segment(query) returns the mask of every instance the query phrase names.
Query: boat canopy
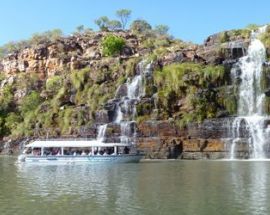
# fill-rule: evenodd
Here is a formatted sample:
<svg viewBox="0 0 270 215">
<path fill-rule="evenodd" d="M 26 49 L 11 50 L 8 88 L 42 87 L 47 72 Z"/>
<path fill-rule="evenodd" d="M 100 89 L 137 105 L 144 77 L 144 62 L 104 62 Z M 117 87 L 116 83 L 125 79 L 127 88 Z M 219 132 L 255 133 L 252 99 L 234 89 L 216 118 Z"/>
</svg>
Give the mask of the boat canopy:
<svg viewBox="0 0 270 215">
<path fill-rule="evenodd" d="M 74 148 L 93 147 L 112 147 L 117 146 L 122 147 L 129 146 L 132 144 L 114 143 L 103 143 L 99 141 L 93 140 L 50 140 L 45 140 L 43 141 L 35 141 L 25 146 L 27 148 L 54 148 L 59 147 L 68 148 Z"/>
</svg>

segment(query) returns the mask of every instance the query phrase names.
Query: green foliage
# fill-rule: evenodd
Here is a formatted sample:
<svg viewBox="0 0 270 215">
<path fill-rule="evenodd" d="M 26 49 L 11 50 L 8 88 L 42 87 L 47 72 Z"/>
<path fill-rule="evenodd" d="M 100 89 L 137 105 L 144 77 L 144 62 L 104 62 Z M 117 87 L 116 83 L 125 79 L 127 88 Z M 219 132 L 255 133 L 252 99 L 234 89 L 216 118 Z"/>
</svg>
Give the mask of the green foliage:
<svg viewBox="0 0 270 215">
<path fill-rule="evenodd" d="M 0 72 L 0 82 L 5 79 L 5 74 Z"/>
<path fill-rule="evenodd" d="M 230 37 L 243 37 L 241 38 L 247 39 L 249 38 L 252 31 L 249 29 L 238 29 L 230 31 Z"/>
<path fill-rule="evenodd" d="M 156 25 L 154 30 L 157 34 L 162 35 L 167 35 L 168 31 L 169 31 L 169 27 L 166 25 Z"/>
<path fill-rule="evenodd" d="M 230 41 L 230 37 L 227 31 L 220 33 L 219 36 L 220 43 L 230 42 L 228 41 Z"/>
<path fill-rule="evenodd" d="M 18 126 L 18 124 L 22 122 L 22 118 L 19 114 L 14 112 L 10 112 L 5 119 L 5 125 L 10 131 L 15 130 Z"/>
<path fill-rule="evenodd" d="M 23 115 L 29 114 L 27 113 L 29 112 L 33 112 L 33 110 L 35 110 L 41 102 L 42 101 L 38 92 L 34 91 L 32 91 L 29 95 L 25 96 L 22 101 L 19 108 L 22 114 Z"/>
<path fill-rule="evenodd" d="M 83 33 L 83 32 L 85 29 L 84 25 L 80 25 L 76 27 L 76 31 L 79 33 Z"/>
<path fill-rule="evenodd" d="M 47 91 L 56 93 L 61 87 L 62 85 L 62 78 L 59 76 L 53 76 L 49 78 L 48 78 L 46 82 L 46 89 Z"/>
<path fill-rule="evenodd" d="M 154 73 L 154 81 L 158 91 L 158 107 L 161 114 L 166 117 L 171 117 L 175 116 L 179 124 L 183 125 L 190 120 L 195 121 L 201 121 L 206 118 L 210 118 L 215 117 L 219 105 L 218 102 L 216 92 L 211 88 L 214 86 L 218 87 L 218 86 L 226 84 L 225 71 L 222 66 L 208 66 L 191 63 L 184 63 L 180 64 L 173 64 L 166 66 L 161 70 Z M 177 101 L 181 101 L 185 106 L 177 106 Z"/>
<path fill-rule="evenodd" d="M 259 38 L 267 49 L 270 49 L 270 28 L 268 25 L 266 29 L 266 31 L 259 37 L 261 38 Z"/>
<path fill-rule="evenodd" d="M 133 21 L 130 27 L 130 30 L 135 33 L 142 33 L 152 30 L 152 28 L 150 24 L 147 21 L 140 19 Z"/>
<path fill-rule="evenodd" d="M 260 27 L 256 24 L 250 24 L 246 26 L 246 29 L 248 29 L 252 31 L 256 30 Z"/>
<path fill-rule="evenodd" d="M 58 39 L 63 35 L 62 31 L 59 29 L 55 29 L 41 33 L 37 33 L 33 34 L 31 38 L 28 40 L 23 40 L 16 42 L 10 42 L 0 47 L 0 57 L 5 57 L 7 54 L 12 53 L 16 51 L 19 51 L 24 48 L 37 45 L 41 43 L 51 42 L 55 42 Z"/>
<path fill-rule="evenodd" d="M 107 16 L 103 16 L 95 20 L 95 24 L 98 25 L 99 29 L 102 31 L 106 31 L 108 30 L 109 18 Z"/>
<path fill-rule="evenodd" d="M 113 56 L 119 54 L 125 45 L 125 40 L 123 38 L 110 34 L 111 35 L 107 35 L 102 41 L 102 45 L 101 43 L 103 54 L 106 56 Z"/>
<path fill-rule="evenodd" d="M 9 85 L 5 86 L 2 90 L 2 91 L 0 95 L 0 112 L 3 114 L 7 113 L 13 102 L 13 88 L 10 86 Z"/>
<path fill-rule="evenodd" d="M 146 121 L 151 119 L 151 116 L 149 115 L 142 115 L 144 116 L 140 116 L 136 117 L 136 122 L 139 124 Z"/>
<path fill-rule="evenodd" d="M 59 29 L 52 29 L 54 30 L 47 31 L 43 33 L 37 33 L 33 34 L 29 41 L 30 45 L 37 45 L 41 43 L 50 42 L 54 42 L 58 39 L 63 35 L 62 31 Z"/>
<path fill-rule="evenodd" d="M 54 111 L 57 111 L 61 104 L 62 99 L 67 95 L 67 88 L 64 86 L 62 86 L 59 90 L 57 94 L 54 97 L 51 102 L 52 108 L 53 106 Z"/>
<path fill-rule="evenodd" d="M 62 132 L 62 134 L 68 133 L 69 129 L 71 125 L 71 120 L 73 112 L 73 109 L 71 108 L 67 108 L 63 110 L 62 110 L 59 112 L 58 123 L 60 126 L 60 128 Z"/>
<path fill-rule="evenodd" d="M 0 116 L 0 137 L 3 137 L 7 132 L 6 133 L 5 121 L 4 117 Z"/>
<path fill-rule="evenodd" d="M 131 14 L 131 10 L 126 9 L 122 9 L 117 11 L 116 10 L 116 15 L 120 18 L 122 27 L 124 30 L 126 26 L 128 21 L 130 18 Z"/>
<path fill-rule="evenodd" d="M 120 21 L 116 20 L 110 20 L 108 23 L 108 29 L 112 31 L 118 30 L 121 29 L 122 25 Z"/>
<path fill-rule="evenodd" d="M 75 88 L 76 89 L 78 90 L 83 88 L 84 84 L 89 76 L 89 72 L 90 72 L 89 68 L 84 68 L 86 69 L 72 71 L 70 77 L 72 83 Z"/>
</svg>

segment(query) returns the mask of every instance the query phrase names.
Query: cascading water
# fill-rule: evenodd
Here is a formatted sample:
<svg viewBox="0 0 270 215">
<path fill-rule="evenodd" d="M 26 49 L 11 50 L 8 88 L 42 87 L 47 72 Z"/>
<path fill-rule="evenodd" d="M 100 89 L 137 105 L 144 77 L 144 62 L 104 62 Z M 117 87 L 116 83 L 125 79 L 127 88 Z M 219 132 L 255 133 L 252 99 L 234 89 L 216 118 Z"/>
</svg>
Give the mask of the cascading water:
<svg viewBox="0 0 270 215">
<path fill-rule="evenodd" d="M 265 97 L 260 85 L 262 73 L 262 66 L 265 61 L 266 57 L 266 51 L 264 46 L 258 38 L 265 31 L 267 26 L 259 28 L 256 32 L 252 32 L 251 38 L 251 42 L 248 48 L 247 55 L 241 58 L 236 65 L 240 68 L 241 72 L 240 79 L 241 77 L 241 82 L 239 86 L 238 115 L 232 124 L 232 132 L 233 140 L 231 148 L 230 159 L 236 159 L 237 146 L 236 146 L 241 137 L 241 129 L 244 125 L 249 134 L 248 142 L 250 150 L 250 158 L 259 159 L 265 158 L 264 147 L 266 143 L 269 132 L 265 127 L 265 123 L 264 123 L 267 118 L 264 114 L 263 106 Z"/>
<path fill-rule="evenodd" d="M 103 124 L 105 125 L 100 125 L 98 129 L 98 133 L 97 138 L 98 141 L 103 142 L 104 141 L 107 127 L 107 124 Z"/>
<path fill-rule="evenodd" d="M 131 80 L 129 79 L 126 84 L 127 90 L 127 96 L 122 97 L 119 103 L 118 104 L 116 117 L 115 122 L 116 123 L 120 124 L 121 131 L 121 135 L 120 139 L 121 143 L 134 143 L 136 135 L 136 132 L 134 126 L 134 122 L 135 124 L 134 118 L 136 114 L 136 104 L 145 93 L 144 84 L 144 76 L 150 73 L 151 65 L 152 64 L 149 64 L 145 66 L 145 62 L 143 61 L 138 64 L 138 71 L 136 76 Z"/>
<path fill-rule="evenodd" d="M 135 122 L 134 120 L 136 113 L 136 104 L 141 98 L 145 94 L 144 83 L 144 76 L 151 74 L 151 64 L 147 64 L 146 67 L 144 60 L 138 64 L 138 68 L 136 76 L 132 80 L 128 79 L 126 85 L 127 92 L 126 96 L 122 96 L 116 104 L 115 118 L 113 122 L 114 123 L 119 125 L 121 130 L 120 143 L 135 143 L 136 133 L 134 126 Z M 97 140 L 103 142 L 105 141 L 106 130 L 108 124 L 99 126 L 98 131 Z"/>
</svg>

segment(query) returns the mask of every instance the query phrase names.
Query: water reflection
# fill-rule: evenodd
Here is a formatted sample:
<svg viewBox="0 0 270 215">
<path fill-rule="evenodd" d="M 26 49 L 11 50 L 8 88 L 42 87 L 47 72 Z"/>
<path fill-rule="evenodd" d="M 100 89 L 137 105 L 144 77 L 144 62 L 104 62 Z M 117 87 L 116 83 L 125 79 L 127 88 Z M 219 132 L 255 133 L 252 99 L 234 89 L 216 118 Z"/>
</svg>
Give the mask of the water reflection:
<svg viewBox="0 0 270 215">
<path fill-rule="evenodd" d="M 269 194 L 270 190 L 270 162 L 266 161 L 259 162 L 219 161 L 186 161 L 132 164 L 106 165 L 32 165 L 16 165 L 10 160 L 0 158 L 0 214 L 16 214 L 19 210 L 21 215 L 36 214 L 142 214 L 179 214 L 183 215 L 198 214 L 202 215 L 217 214 L 221 215 L 242 214 L 258 215 L 263 214 L 270 214 Z"/>
<path fill-rule="evenodd" d="M 252 214 L 256 215 L 263 214 L 269 214 L 270 207 L 269 206 L 269 199 L 270 185 L 269 181 L 270 171 L 269 166 L 270 168 L 270 162 L 262 161 L 256 161 L 252 162 L 231 162 L 231 179 L 232 187 L 234 192 L 235 198 L 234 198 L 239 207 L 241 207 L 241 210 L 247 214 Z"/>
</svg>

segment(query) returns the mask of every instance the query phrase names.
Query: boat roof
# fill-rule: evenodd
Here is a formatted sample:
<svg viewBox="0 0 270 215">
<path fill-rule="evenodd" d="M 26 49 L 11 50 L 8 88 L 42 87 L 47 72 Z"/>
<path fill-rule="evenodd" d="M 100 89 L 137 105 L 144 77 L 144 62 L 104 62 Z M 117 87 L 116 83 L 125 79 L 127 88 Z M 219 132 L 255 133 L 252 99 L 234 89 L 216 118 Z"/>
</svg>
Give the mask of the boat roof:
<svg viewBox="0 0 270 215">
<path fill-rule="evenodd" d="M 24 146 L 27 148 L 45 148 L 64 147 L 76 148 L 89 147 L 104 147 L 125 146 L 129 146 L 132 144 L 114 143 L 105 143 L 95 140 L 46 140 L 40 141 L 42 140 L 38 140 Z"/>
</svg>

